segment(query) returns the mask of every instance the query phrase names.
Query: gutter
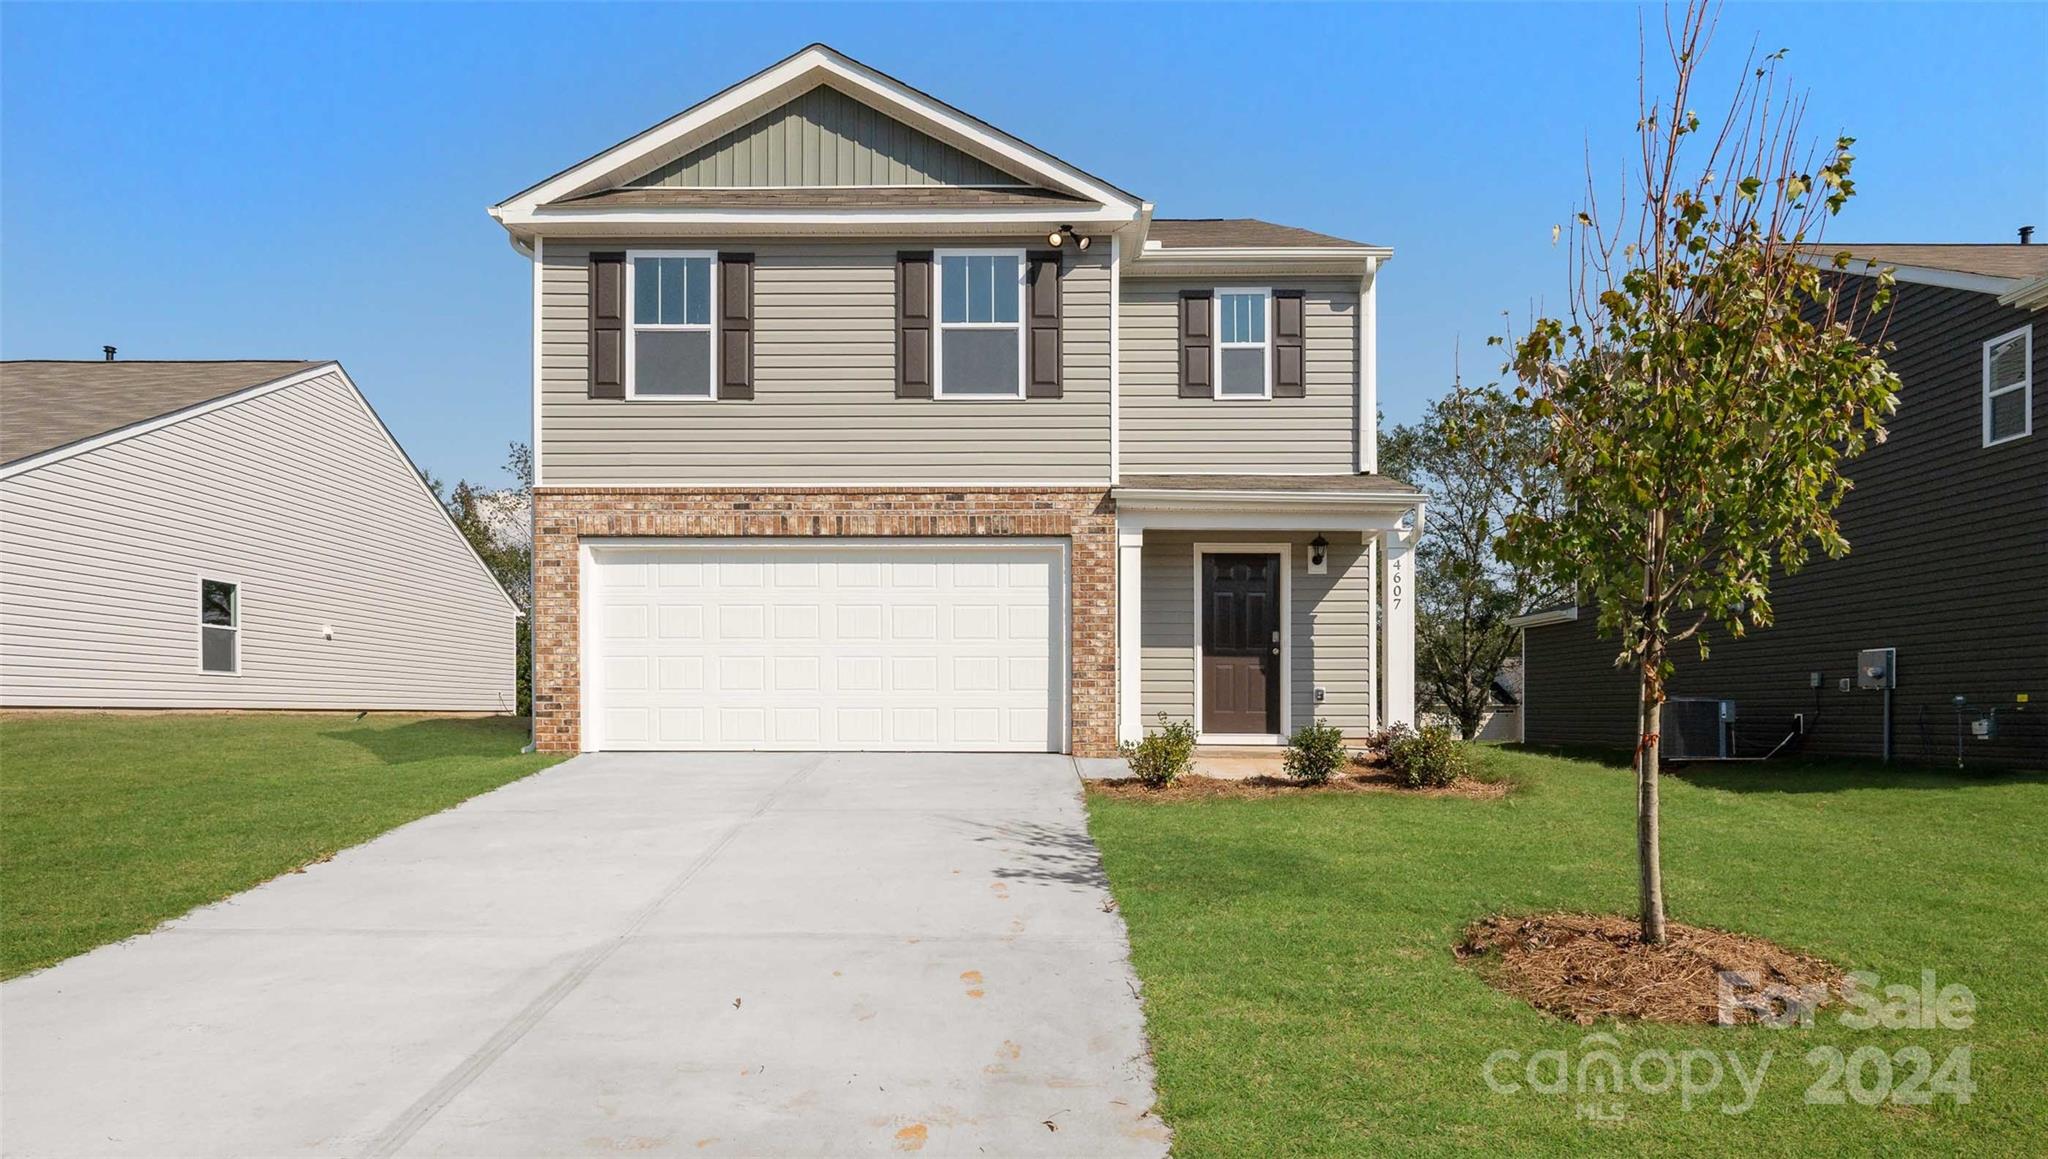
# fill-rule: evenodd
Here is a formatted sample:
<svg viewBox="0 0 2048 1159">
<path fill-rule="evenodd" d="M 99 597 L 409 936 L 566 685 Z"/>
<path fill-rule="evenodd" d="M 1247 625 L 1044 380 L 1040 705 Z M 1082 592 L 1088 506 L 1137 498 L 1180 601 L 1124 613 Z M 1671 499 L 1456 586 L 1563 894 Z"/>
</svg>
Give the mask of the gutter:
<svg viewBox="0 0 2048 1159">
<path fill-rule="evenodd" d="M 1580 611 L 1576 605 L 1571 607 L 1547 609 L 1512 618 L 1507 621 L 1509 626 L 1523 629 L 1578 621 Z"/>
<path fill-rule="evenodd" d="M 2040 309 L 2048 306 L 2048 275 L 2043 275 L 2020 283 L 1998 299 L 1999 304 L 2024 309 Z"/>
</svg>

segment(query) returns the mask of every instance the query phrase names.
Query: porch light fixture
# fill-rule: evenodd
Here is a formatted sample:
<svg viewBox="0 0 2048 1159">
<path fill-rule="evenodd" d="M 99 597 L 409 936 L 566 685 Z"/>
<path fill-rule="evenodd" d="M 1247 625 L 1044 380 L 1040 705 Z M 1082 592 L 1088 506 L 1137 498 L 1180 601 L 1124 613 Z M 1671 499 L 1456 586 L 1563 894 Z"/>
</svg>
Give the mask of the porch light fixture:
<svg viewBox="0 0 2048 1159">
<path fill-rule="evenodd" d="M 1062 247 L 1070 239 L 1080 252 L 1090 249 L 1091 239 L 1085 236 L 1078 236 L 1071 225 L 1063 225 L 1047 235 L 1047 243 L 1056 248 Z"/>
<path fill-rule="evenodd" d="M 1319 533 L 1309 545 L 1311 549 L 1310 562 L 1311 566 L 1320 567 L 1326 563 L 1329 543 L 1325 537 Z"/>
</svg>

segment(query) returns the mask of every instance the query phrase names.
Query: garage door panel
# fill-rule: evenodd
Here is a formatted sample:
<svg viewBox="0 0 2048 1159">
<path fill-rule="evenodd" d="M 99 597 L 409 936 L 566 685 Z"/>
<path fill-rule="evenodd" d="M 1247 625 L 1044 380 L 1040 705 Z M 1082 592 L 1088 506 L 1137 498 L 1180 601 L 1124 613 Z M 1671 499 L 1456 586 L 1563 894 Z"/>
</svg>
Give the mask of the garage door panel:
<svg viewBox="0 0 2048 1159">
<path fill-rule="evenodd" d="M 853 546 L 781 543 L 770 545 L 734 544 L 597 550 L 590 578 L 592 605 L 597 742 L 607 748 L 931 749 L 1057 751 L 1064 747 L 1063 550 L 1049 543 L 995 547 L 939 541 Z"/>
</svg>

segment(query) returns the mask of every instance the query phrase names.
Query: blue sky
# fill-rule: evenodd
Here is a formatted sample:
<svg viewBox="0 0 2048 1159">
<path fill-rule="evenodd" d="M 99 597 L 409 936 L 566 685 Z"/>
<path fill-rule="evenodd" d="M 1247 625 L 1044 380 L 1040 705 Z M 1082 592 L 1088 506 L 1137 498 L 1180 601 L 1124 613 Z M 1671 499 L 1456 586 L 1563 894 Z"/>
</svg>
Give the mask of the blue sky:
<svg viewBox="0 0 2048 1159">
<path fill-rule="evenodd" d="M 1256 216 L 1396 247 L 1382 284 L 1380 382 L 1388 422 L 1411 420 L 1446 384 L 1460 335 L 1468 380 L 1493 367 L 1483 339 L 1563 286 L 1563 256 L 1549 240 L 1583 186 L 1585 149 L 1607 168 L 1625 160 L 1634 116 L 1637 7 L 1620 5 L 1104 6 L 39 6 L 9 3 L 0 14 L 0 357 L 94 357 L 105 342 L 136 358 L 331 357 L 342 360 L 419 464 L 440 476 L 497 480 L 505 443 L 527 437 L 530 315 L 528 272 L 485 206 L 819 39 L 1154 201 L 1161 216 Z M 1859 197 L 1829 236 L 1844 240 L 2011 241 L 2019 224 L 2048 226 L 2047 5 L 1744 5 L 1725 11 L 1713 66 L 1730 73 L 1752 39 L 1789 50 L 1792 75 L 1812 92 L 1808 128 L 1857 135 Z"/>
</svg>

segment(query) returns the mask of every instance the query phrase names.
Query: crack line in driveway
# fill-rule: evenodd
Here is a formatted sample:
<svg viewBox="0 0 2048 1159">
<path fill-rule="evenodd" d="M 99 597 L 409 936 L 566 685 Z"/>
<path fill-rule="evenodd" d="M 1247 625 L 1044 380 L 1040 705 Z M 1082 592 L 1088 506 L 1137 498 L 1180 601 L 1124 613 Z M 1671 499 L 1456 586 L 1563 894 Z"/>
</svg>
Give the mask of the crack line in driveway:
<svg viewBox="0 0 2048 1159">
<path fill-rule="evenodd" d="M 758 807 L 731 826 L 654 898 L 633 915 L 620 932 L 585 951 L 554 982 L 380 1132 L 364 1155 L 376 1159 L 387 1159 L 406 1145 L 413 1137 L 568 996 L 729 845 L 749 824 L 758 819 L 827 759 L 822 754 L 792 774 L 765 797 Z"/>
</svg>

